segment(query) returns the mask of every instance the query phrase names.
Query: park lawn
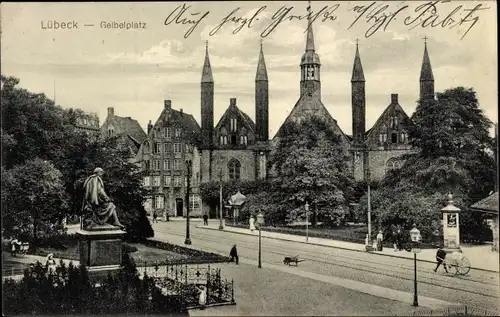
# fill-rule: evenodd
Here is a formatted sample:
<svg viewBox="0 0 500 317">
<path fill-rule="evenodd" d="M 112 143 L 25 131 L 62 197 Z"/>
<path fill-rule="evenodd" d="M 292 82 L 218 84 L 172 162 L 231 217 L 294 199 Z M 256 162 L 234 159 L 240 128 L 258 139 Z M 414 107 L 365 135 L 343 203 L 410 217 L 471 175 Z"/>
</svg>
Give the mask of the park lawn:
<svg viewBox="0 0 500 317">
<path fill-rule="evenodd" d="M 189 258 L 189 256 L 180 254 L 170 251 L 157 248 L 149 247 L 139 243 L 130 243 L 129 245 L 137 248 L 137 251 L 130 253 L 130 255 L 133 259 L 137 266 L 144 266 L 145 263 L 151 264 L 152 263 L 162 263 L 174 261 L 180 261 L 185 260 Z"/>
</svg>

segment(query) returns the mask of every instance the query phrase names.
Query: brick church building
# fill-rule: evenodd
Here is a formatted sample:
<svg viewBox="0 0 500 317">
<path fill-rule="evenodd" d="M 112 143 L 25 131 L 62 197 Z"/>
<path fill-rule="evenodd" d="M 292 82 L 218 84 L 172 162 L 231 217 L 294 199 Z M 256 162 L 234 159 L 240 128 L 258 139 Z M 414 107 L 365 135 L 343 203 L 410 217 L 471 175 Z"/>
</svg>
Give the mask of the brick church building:
<svg viewBox="0 0 500 317">
<path fill-rule="evenodd" d="M 279 142 L 280 128 L 273 139 L 269 141 L 269 92 L 268 77 L 263 49 L 261 44 L 255 79 L 255 122 L 239 108 L 236 98 L 231 98 L 224 113 L 215 125 L 214 116 L 214 81 L 207 44 L 200 85 L 201 95 L 201 127 L 191 115 L 174 109 L 170 100 L 164 101 L 164 109 L 154 124 L 150 122 L 147 134 L 134 159 L 142 168 L 144 176 L 144 185 L 150 189 L 152 194 L 146 205 L 148 211 L 156 210 L 160 216 L 167 214 L 180 216 L 185 214 L 186 167 L 184 161 L 191 158 L 193 165 L 193 172 L 191 176 L 191 195 L 188 202 L 193 216 L 209 213 L 211 218 L 216 216 L 218 206 L 209 206 L 202 202 L 199 193 L 199 184 L 213 181 L 254 180 L 272 177 L 266 167 L 273 145 Z M 366 114 L 365 78 L 358 46 L 355 52 L 351 83 L 353 136 L 345 134 L 323 104 L 321 97 L 321 66 L 320 57 L 315 48 L 312 24 L 307 30 L 305 52 L 300 61 L 300 97 L 284 123 L 291 121 L 299 122 L 309 116 L 318 116 L 324 119 L 341 138 L 341 142 L 351 154 L 350 168 L 355 179 L 362 180 L 368 177 L 374 180 L 381 179 L 388 170 L 400 167 L 400 156 L 413 150 L 408 143 L 408 129 L 412 122 L 399 103 L 397 94 L 390 94 L 390 102 L 371 129 L 366 129 Z M 434 80 L 426 43 L 420 75 L 420 98 L 434 98 Z M 192 146 L 190 137 L 198 134 L 199 148 Z"/>
</svg>

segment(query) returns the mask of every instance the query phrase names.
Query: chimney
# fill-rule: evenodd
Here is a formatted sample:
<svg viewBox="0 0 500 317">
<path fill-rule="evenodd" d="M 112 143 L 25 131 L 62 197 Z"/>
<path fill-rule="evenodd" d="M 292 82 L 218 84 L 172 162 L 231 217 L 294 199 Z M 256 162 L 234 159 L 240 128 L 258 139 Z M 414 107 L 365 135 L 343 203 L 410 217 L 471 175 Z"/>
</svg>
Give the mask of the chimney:
<svg viewBox="0 0 500 317">
<path fill-rule="evenodd" d="M 171 110 L 171 100 L 164 100 L 164 108 L 168 110 Z"/>
<path fill-rule="evenodd" d="M 114 108 L 112 107 L 108 107 L 108 116 L 114 116 Z"/>
<path fill-rule="evenodd" d="M 391 104 L 398 104 L 398 94 L 391 94 Z"/>
<path fill-rule="evenodd" d="M 147 127 L 147 133 L 149 134 L 153 126 L 151 121 L 150 119 Z"/>
<path fill-rule="evenodd" d="M 230 105 L 236 105 L 236 98 L 230 98 Z"/>
<path fill-rule="evenodd" d="M 183 110 L 184 109 L 180 108 L 180 114 L 183 115 Z"/>
</svg>

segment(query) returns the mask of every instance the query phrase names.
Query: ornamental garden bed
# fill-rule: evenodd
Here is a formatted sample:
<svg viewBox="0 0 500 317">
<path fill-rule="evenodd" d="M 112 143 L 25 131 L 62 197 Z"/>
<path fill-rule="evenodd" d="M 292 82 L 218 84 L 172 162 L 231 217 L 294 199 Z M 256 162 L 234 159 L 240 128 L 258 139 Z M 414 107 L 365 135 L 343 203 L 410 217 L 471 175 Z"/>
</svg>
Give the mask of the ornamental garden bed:
<svg viewBox="0 0 500 317">
<path fill-rule="evenodd" d="M 131 258 L 133 259 L 137 266 L 142 266 L 146 263 L 170 264 L 175 263 L 184 263 L 191 264 L 212 263 L 227 262 L 230 258 L 213 253 L 206 252 L 176 245 L 160 241 L 146 239 L 138 243 L 122 243 L 122 254 L 129 253 Z M 78 237 L 74 234 L 57 235 L 57 238 L 51 238 L 41 242 L 40 246 L 36 249 L 28 253 L 42 256 L 46 256 L 51 253 L 57 258 L 79 261 L 79 242 Z"/>
</svg>

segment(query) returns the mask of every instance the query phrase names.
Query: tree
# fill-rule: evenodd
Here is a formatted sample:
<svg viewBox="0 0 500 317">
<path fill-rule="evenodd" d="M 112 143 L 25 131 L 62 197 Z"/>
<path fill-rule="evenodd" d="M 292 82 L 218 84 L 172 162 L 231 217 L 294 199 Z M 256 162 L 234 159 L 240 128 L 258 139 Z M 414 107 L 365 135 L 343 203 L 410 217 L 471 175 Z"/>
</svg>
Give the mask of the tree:
<svg viewBox="0 0 500 317">
<path fill-rule="evenodd" d="M 318 219 L 331 224 L 339 225 L 348 213 L 348 204 L 352 191 L 353 181 L 347 163 L 349 157 L 346 149 L 341 142 L 340 136 L 333 132 L 324 120 L 313 116 L 304 120 L 299 124 L 290 121 L 284 125 L 277 145 L 271 156 L 270 163 L 275 169 L 278 180 L 281 184 L 281 190 L 287 193 L 287 199 L 282 202 L 289 210 L 288 217 L 291 222 L 305 213 L 304 206 L 307 201 L 312 208 L 312 225 L 315 226 Z"/>
<path fill-rule="evenodd" d="M 7 235 L 31 235 L 36 242 L 38 231 L 42 228 L 49 229 L 49 234 L 52 228 L 46 224 L 55 224 L 61 221 L 66 212 L 67 204 L 67 199 L 62 180 L 62 176 L 61 172 L 57 170 L 51 162 L 38 159 L 28 161 L 24 164 L 15 166 L 9 170 L 2 170 L 2 196 L 3 210 L 2 215 L 3 233 Z"/>
<path fill-rule="evenodd" d="M 142 206 L 146 193 L 142 188 L 142 181 L 136 167 L 128 161 L 130 153 L 121 150 L 117 145 L 115 140 L 103 141 L 79 131 L 75 128 L 76 118 L 82 114 L 82 110 L 74 109 L 67 110 L 55 105 L 53 101 L 47 98 L 42 94 L 35 94 L 23 89 L 15 87 L 20 83 L 17 78 L 2 76 L 2 152 L 3 157 L 2 166 L 6 171 L 16 166 L 37 158 L 52 163 L 62 174 L 61 179 L 64 185 L 62 191 L 67 199 L 65 215 L 78 215 L 81 210 L 83 196 L 82 187 L 84 179 L 91 174 L 97 166 L 105 168 L 109 182 L 107 189 L 110 195 L 115 199 L 115 203 L 120 210 L 119 216 L 127 226 L 128 237 L 149 237 L 154 234 Z M 15 200 L 20 198 L 15 196 L 8 198 L 10 194 L 2 196 L 2 198 Z"/>
<path fill-rule="evenodd" d="M 493 156 L 488 150 L 493 142 L 488 132 L 491 123 L 484 115 L 478 104 L 475 91 L 459 87 L 437 94 L 437 100 L 420 100 L 412 119 L 415 125 L 409 132 L 409 142 L 420 151 L 403 156 L 404 162 L 402 167 L 387 174 L 379 189 L 373 192 L 372 197 L 373 218 L 384 226 L 400 224 L 411 230 L 411 223 L 416 222 L 427 238 L 431 238 L 430 232 L 435 232 L 435 225 L 440 222 L 441 214 L 439 210 L 445 206 L 447 193 L 452 193 L 456 204 L 463 211 L 460 217 L 461 227 L 461 236 L 465 236 L 471 232 L 485 232 L 483 216 L 479 213 L 469 211 L 469 206 L 476 201 L 485 197 L 494 187 L 495 164 Z M 357 208 L 357 213 L 366 214 L 366 196 Z"/>
</svg>

